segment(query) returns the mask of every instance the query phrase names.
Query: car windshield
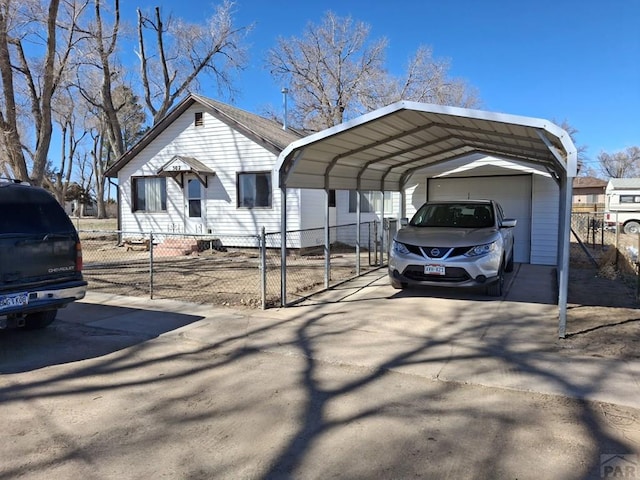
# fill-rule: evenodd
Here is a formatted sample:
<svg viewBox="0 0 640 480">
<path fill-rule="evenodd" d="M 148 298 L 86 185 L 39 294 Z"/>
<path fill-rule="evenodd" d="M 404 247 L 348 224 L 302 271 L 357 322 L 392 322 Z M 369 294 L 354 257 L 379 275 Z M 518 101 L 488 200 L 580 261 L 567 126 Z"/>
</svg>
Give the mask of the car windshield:
<svg viewBox="0 0 640 480">
<path fill-rule="evenodd" d="M 410 222 L 410 226 L 423 227 L 446 227 L 469 228 L 485 228 L 494 226 L 494 219 L 493 210 L 490 204 L 466 203 L 427 203 L 420 208 L 413 217 Z"/>
</svg>

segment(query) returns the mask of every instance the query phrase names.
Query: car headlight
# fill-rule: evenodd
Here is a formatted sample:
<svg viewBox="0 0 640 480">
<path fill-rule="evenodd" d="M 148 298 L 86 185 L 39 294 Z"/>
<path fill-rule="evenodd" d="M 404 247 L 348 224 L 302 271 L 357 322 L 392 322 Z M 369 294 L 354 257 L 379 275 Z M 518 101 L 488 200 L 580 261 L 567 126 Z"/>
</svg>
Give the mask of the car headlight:
<svg viewBox="0 0 640 480">
<path fill-rule="evenodd" d="M 495 250 L 496 248 L 496 241 L 491 243 L 475 246 L 469 249 L 465 254 L 465 256 L 470 257 L 485 255 Z"/>
<path fill-rule="evenodd" d="M 393 251 L 396 253 L 405 255 L 410 253 L 410 252 L 406 246 L 402 243 L 395 240 L 393 240 L 392 247 Z"/>
</svg>

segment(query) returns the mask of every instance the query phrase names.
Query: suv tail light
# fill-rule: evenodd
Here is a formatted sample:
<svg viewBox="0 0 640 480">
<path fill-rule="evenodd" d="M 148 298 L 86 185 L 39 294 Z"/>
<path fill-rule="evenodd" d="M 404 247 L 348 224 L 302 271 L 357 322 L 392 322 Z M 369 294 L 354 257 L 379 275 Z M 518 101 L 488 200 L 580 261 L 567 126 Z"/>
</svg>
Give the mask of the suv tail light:
<svg viewBox="0 0 640 480">
<path fill-rule="evenodd" d="M 81 272 L 83 268 L 83 263 L 82 250 L 81 243 L 77 241 L 76 246 L 76 271 Z"/>
</svg>

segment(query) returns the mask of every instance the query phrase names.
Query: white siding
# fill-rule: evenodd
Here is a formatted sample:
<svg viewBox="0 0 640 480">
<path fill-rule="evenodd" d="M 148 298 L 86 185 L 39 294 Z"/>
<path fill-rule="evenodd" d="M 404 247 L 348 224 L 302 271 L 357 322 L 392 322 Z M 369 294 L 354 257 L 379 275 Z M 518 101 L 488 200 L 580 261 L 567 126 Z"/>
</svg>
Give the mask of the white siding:
<svg viewBox="0 0 640 480">
<path fill-rule="evenodd" d="M 406 201 L 405 210 L 406 208 L 405 217 L 410 219 L 416 212 L 421 205 L 426 202 L 427 198 L 426 185 L 426 181 L 424 180 L 405 189 L 405 197 Z"/>
<path fill-rule="evenodd" d="M 336 193 L 336 225 L 354 225 L 349 228 L 340 228 L 337 233 L 337 240 L 348 245 L 355 245 L 356 241 L 356 232 L 357 212 L 349 212 L 349 191 L 345 190 L 338 190 Z M 362 247 L 367 247 L 369 232 L 373 237 L 373 226 L 368 226 L 372 222 L 378 222 L 378 236 L 381 236 L 380 228 L 381 212 L 361 212 L 361 242 Z M 392 199 L 390 211 L 384 211 L 384 218 L 390 218 L 397 219 L 399 215 L 400 206 L 400 197 L 398 192 L 391 192 Z"/>
<path fill-rule="evenodd" d="M 560 203 L 559 198 L 559 188 L 556 182 L 548 176 L 534 175 L 532 189 L 533 194 L 531 236 L 531 264 L 557 265 L 558 236 Z"/>
<path fill-rule="evenodd" d="M 299 229 L 324 228 L 325 223 L 326 195 L 324 190 L 316 189 L 304 189 L 300 191 L 300 212 Z"/>
<path fill-rule="evenodd" d="M 154 213 L 132 212 L 131 176 L 152 176 L 175 155 L 194 157 L 215 171 L 215 176 L 208 176 L 208 187 L 204 190 L 205 206 L 204 231 L 219 235 L 258 235 L 263 225 L 268 233 L 280 231 L 280 193 L 274 168 L 278 157 L 208 113 L 199 105 L 194 105 L 165 129 L 141 152 L 119 171 L 119 175 L 122 227 L 123 231 L 184 231 L 184 195 L 179 183 L 167 177 L 167 213 Z M 237 208 L 237 173 L 242 172 L 266 172 L 272 172 L 272 208 Z M 300 228 L 300 199 L 298 190 L 290 190 L 287 199 L 289 229 Z M 204 111 L 204 125 L 199 128 L 194 126 L 194 113 Z"/>
</svg>

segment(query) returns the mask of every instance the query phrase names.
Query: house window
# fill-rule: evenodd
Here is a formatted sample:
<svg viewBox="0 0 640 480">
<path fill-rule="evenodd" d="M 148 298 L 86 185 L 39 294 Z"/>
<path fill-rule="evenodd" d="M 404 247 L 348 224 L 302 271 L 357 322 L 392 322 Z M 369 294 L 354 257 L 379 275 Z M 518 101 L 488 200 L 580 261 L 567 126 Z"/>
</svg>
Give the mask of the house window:
<svg viewBox="0 0 640 480">
<path fill-rule="evenodd" d="M 336 190 L 332 189 L 331 188 L 328 192 L 328 206 L 331 207 L 336 207 Z"/>
<path fill-rule="evenodd" d="M 381 196 L 381 192 L 377 191 L 362 191 L 361 208 L 361 212 L 364 213 L 382 211 Z M 353 190 L 349 190 L 349 212 L 354 214 L 357 210 L 357 191 Z M 391 192 L 384 192 L 384 209 L 385 213 L 389 213 L 392 211 L 393 205 Z"/>
<path fill-rule="evenodd" d="M 195 126 L 197 127 L 202 126 L 204 125 L 204 121 L 203 112 L 195 112 Z"/>
<path fill-rule="evenodd" d="M 188 214 L 190 218 L 198 218 L 202 217 L 201 184 L 199 180 L 195 179 L 189 179 L 187 184 L 188 206 Z"/>
<path fill-rule="evenodd" d="M 166 211 L 166 177 L 138 177 L 132 179 L 132 185 L 133 211 L 154 212 Z"/>
<path fill-rule="evenodd" d="M 270 172 L 259 172 L 257 173 L 239 173 L 237 179 L 238 207 L 250 208 L 259 207 L 272 207 L 272 181 Z"/>
</svg>

